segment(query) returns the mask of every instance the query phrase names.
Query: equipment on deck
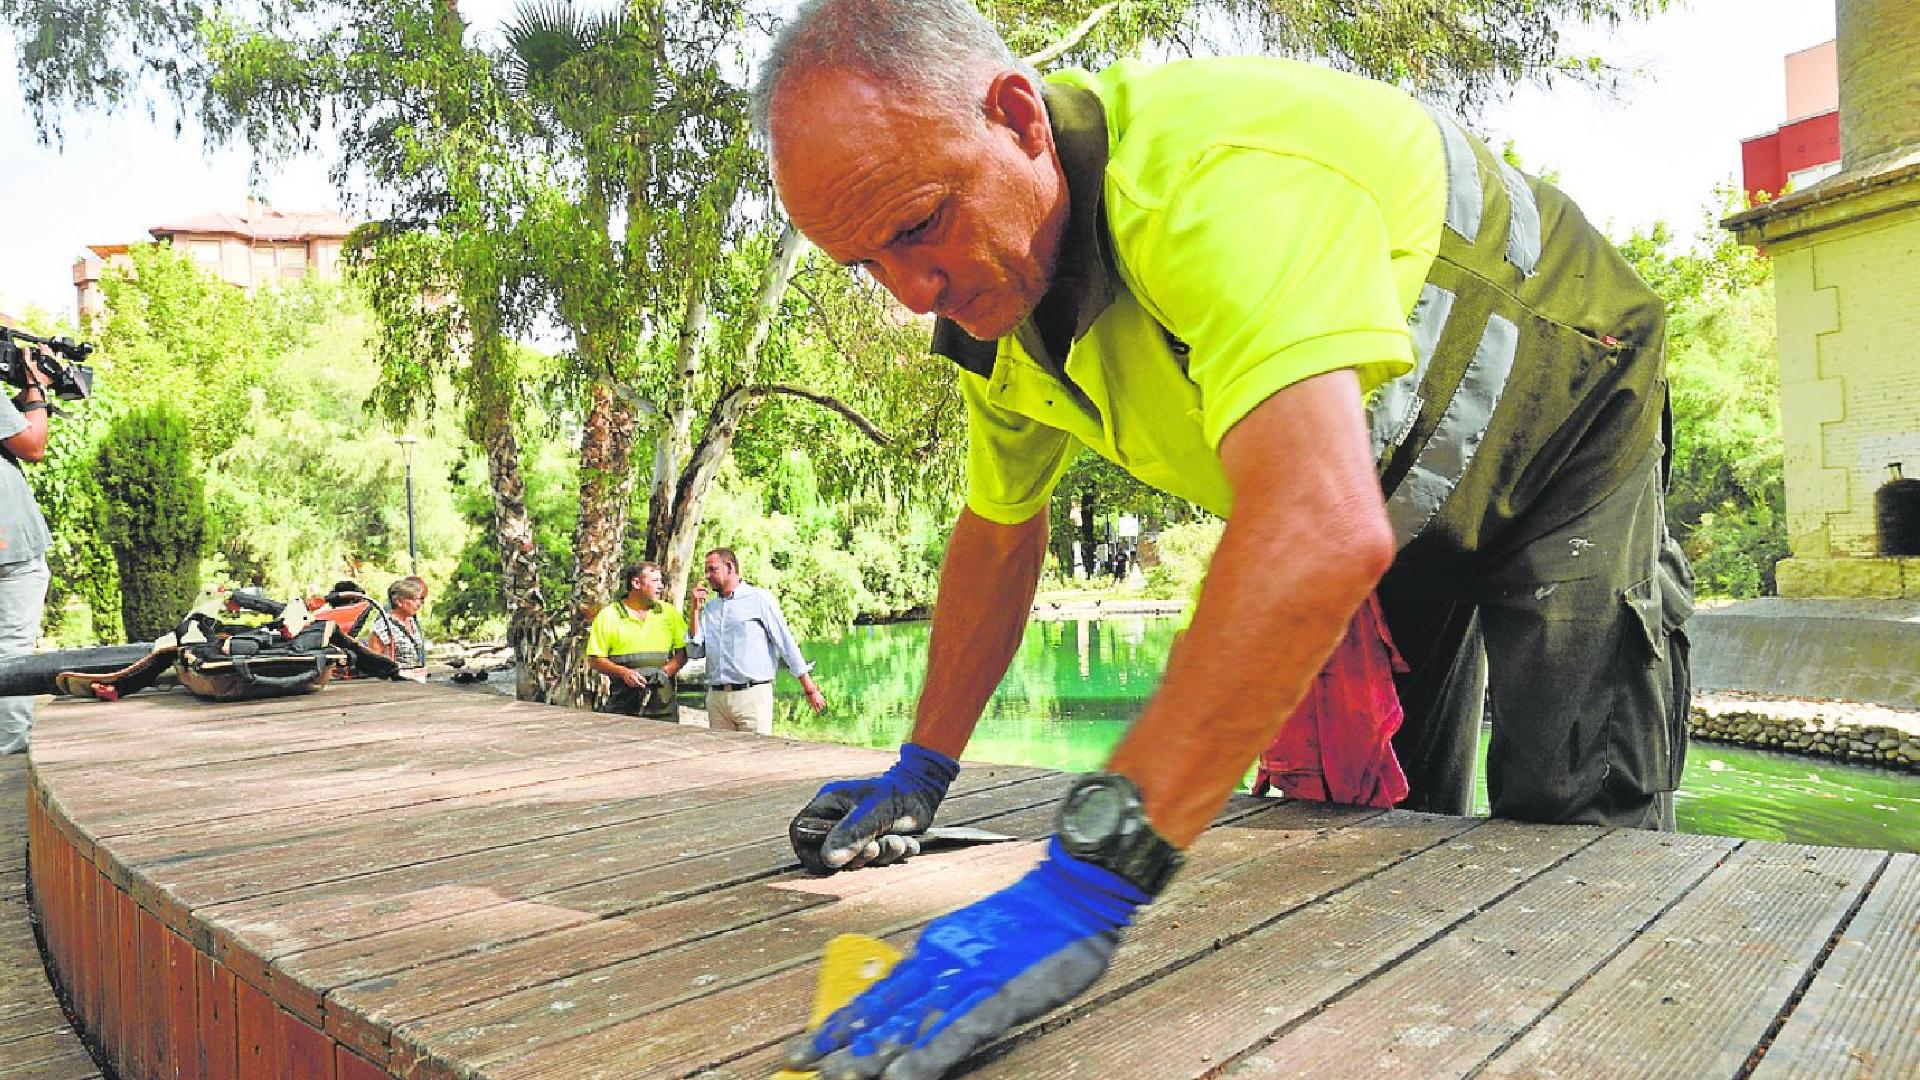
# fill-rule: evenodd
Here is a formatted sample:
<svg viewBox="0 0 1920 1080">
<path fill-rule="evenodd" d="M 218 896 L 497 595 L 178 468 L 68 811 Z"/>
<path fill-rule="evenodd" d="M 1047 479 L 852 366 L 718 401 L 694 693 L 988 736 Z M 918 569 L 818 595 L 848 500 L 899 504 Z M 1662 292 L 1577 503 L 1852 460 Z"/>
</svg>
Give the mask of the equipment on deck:
<svg viewBox="0 0 1920 1080">
<path fill-rule="evenodd" d="M 0 691 L 17 694 L 55 692 L 69 696 L 112 701 L 155 685 L 174 668 L 179 683 L 198 696 L 223 702 L 317 691 L 339 672 L 382 678 L 397 678 L 399 664 L 351 638 L 333 620 L 309 618 L 302 603 L 281 604 L 253 594 L 235 592 L 229 599 L 235 606 L 262 613 L 271 608 L 273 619 L 260 627 L 226 623 L 206 614 L 191 613 L 172 631 L 148 646 L 115 646 L 104 649 L 74 650 L 0 662 Z"/>
</svg>

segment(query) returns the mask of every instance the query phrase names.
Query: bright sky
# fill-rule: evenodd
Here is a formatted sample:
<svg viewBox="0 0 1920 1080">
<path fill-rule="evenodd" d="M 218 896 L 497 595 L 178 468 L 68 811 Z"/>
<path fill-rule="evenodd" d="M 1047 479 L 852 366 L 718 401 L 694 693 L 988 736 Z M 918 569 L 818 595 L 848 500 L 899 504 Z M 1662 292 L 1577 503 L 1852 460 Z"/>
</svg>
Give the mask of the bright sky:
<svg viewBox="0 0 1920 1080">
<path fill-rule="evenodd" d="M 1683 236 L 1692 234 L 1714 187 L 1737 177 L 1740 138 L 1768 132 L 1784 120 L 1784 56 L 1834 36 L 1834 0 L 1677 0 L 1674 11 L 1614 34 L 1581 33 L 1579 45 L 1635 70 L 1617 101 L 1575 87 L 1527 88 L 1488 113 L 1481 127 L 1498 138 L 1512 138 L 1528 167 L 1552 170 L 1592 219 L 1623 235 L 1630 227 L 1665 219 Z M 196 129 L 177 136 L 166 119 L 157 124 L 138 114 L 75 124 L 58 151 L 36 143 L 16 79 L 17 59 L 10 40 L 0 42 L 0 146 L 13 147 L 0 177 L 0 311 L 17 313 L 29 305 L 71 316 L 73 302 L 70 266 L 87 244 L 147 240 L 147 229 L 173 219 L 241 206 L 251 184 L 248 156 L 230 149 L 208 154 Z M 322 161 L 299 161 L 265 175 L 256 191 L 279 209 L 294 210 L 337 206 Z M 478 22 L 490 22 L 510 6 L 507 0 L 467 0 L 461 7 Z"/>
</svg>

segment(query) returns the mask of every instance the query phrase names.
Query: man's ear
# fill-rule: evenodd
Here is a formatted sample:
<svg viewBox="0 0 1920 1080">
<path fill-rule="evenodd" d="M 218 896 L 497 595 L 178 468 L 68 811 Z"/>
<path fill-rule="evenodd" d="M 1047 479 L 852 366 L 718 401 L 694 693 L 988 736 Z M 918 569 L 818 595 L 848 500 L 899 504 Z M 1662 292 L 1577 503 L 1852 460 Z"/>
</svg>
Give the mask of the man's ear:
<svg viewBox="0 0 1920 1080">
<path fill-rule="evenodd" d="M 1039 85 L 1025 74 L 1017 71 L 1004 71 L 994 77 L 988 88 L 985 103 L 985 118 L 991 124 L 1007 128 L 1014 136 L 1017 144 L 1032 158 L 1052 148 L 1052 132 Z"/>
</svg>

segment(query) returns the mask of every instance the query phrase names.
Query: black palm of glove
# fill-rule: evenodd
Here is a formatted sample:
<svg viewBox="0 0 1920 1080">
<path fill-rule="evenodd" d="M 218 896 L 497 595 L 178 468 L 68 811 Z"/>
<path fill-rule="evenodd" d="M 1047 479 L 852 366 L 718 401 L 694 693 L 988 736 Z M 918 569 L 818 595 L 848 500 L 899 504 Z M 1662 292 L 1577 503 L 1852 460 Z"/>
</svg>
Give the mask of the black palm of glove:
<svg viewBox="0 0 1920 1080">
<path fill-rule="evenodd" d="M 908 742 L 901 747 L 900 761 L 879 777 L 828 783 L 789 824 L 790 841 L 804 868 L 817 874 L 895 862 L 919 853 L 917 836 L 931 825 L 933 818 L 959 768 L 958 763 L 934 751 Z"/>
</svg>

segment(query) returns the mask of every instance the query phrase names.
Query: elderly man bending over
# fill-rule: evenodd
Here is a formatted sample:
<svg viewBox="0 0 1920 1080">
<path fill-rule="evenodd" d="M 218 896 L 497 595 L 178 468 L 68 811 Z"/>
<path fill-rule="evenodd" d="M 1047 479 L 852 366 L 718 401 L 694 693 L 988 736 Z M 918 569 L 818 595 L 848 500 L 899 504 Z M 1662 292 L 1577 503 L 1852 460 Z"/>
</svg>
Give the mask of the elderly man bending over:
<svg viewBox="0 0 1920 1080">
<path fill-rule="evenodd" d="M 1360 604 L 1375 588 L 1411 670 L 1400 686 L 1407 722 L 1395 742 L 1418 808 L 1465 812 L 1484 693 L 1491 692 L 1494 727 L 1488 777 L 1494 814 L 1523 820 L 1667 827 L 1683 754 L 1689 571 L 1663 526 L 1666 393 L 1662 304 L 1560 191 L 1514 170 L 1458 124 L 1393 87 L 1303 63 L 1252 57 L 1036 76 L 963 0 L 811 0 L 781 32 L 758 90 L 778 194 L 795 224 L 837 262 L 864 269 L 913 311 L 940 315 L 933 348 L 955 361 L 969 421 L 968 495 L 943 566 L 923 694 L 899 763 L 882 777 L 828 784 L 792 828 L 803 863 L 823 871 L 887 859 L 930 823 L 983 708 L 1020 640 L 1045 547 L 1045 505 L 1062 470 L 1085 448 L 1227 519 L 1189 631 L 1170 657 L 1163 682 L 1101 773 L 1074 786 L 1042 864 L 1012 888 L 932 923 L 897 972 L 794 1046 L 790 1059 L 831 1076 L 936 1077 L 1002 1030 L 1077 995 L 1103 972 L 1121 931 L 1161 889 L 1319 670 Z"/>
</svg>

